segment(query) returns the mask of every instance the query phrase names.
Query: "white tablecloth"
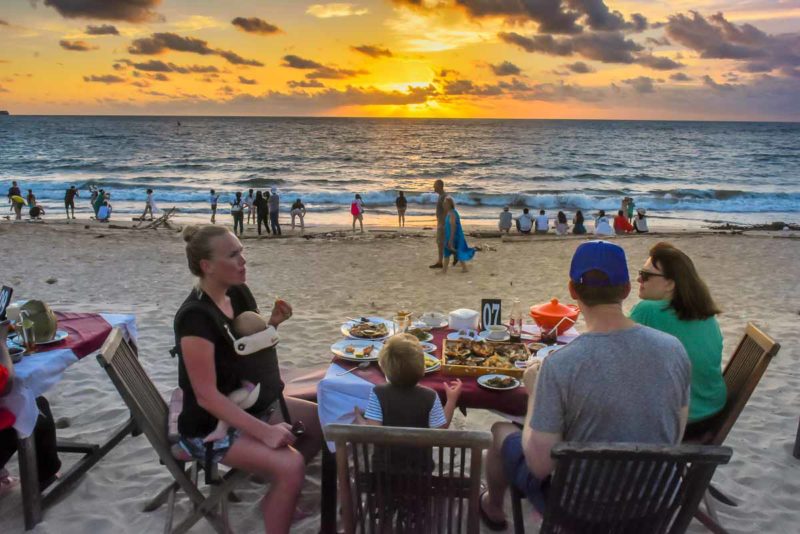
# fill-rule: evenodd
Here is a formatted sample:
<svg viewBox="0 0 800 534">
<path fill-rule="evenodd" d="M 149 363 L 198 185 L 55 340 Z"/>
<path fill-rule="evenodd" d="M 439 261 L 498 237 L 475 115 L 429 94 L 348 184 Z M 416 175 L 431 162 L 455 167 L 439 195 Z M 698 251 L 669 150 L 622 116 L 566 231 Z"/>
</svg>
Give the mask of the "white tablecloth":
<svg viewBox="0 0 800 534">
<path fill-rule="evenodd" d="M 0 399 L 0 406 L 7 408 L 17 417 L 14 427 L 22 438 L 32 435 L 39 413 L 35 398 L 42 395 L 60 381 L 65 370 L 79 360 L 71 349 L 55 349 L 55 350 L 37 353 L 34 357 L 25 357 L 18 363 L 14 365 L 14 378 L 12 390 L 8 395 Z M 99 314 L 113 327 L 121 327 L 126 338 L 135 340 L 137 336 L 135 316 L 131 315 L 111 314 Z"/>
</svg>

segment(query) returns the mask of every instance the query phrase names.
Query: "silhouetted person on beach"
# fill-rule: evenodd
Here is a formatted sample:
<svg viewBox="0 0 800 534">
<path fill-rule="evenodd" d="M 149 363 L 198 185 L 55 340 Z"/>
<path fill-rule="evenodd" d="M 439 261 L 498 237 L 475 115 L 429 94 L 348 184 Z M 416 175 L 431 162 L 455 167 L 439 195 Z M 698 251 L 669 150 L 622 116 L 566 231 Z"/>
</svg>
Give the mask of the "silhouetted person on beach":
<svg viewBox="0 0 800 534">
<path fill-rule="evenodd" d="M 256 214 L 256 220 L 258 235 L 261 235 L 261 225 L 263 224 L 267 233 L 270 233 L 268 218 L 269 211 L 268 206 L 268 202 L 261 191 L 257 191 L 253 202 Z"/>
<path fill-rule="evenodd" d="M 446 196 L 444 188 L 444 184 L 441 179 L 437 179 L 434 183 L 434 190 L 438 195 L 436 209 L 436 219 L 437 223 L 436 236 L 436 241 L 438 252 L 437 262 L 429 267 L 435 269 L 443 267 L 444 239 L 445 230 L 444 227 L 446 213 L 444 204 Z"/>
<path fill-rule="evenodd" d="M 9 188 L 7 196 L 10 204 L 13 201 L 11 200 L 13 196 L 20 196 L 21 198 L 21 191 L 18 185 L 17 181 L 12 181 L 12 186 Z"/>
<path fill-rule="evenodd" d="M 241 192 L 236 192 L 234 201 L 231 204 L 231 213 L 233 220 L 234 234 L 242 235 L 243 233 L 244 202 L 243 201 Z"/>
<path fill-rule="evenodd" d="M 399 227 L 405 227 L 405 215 L 407 207 L 407 200 L 404 195 L 403 191 L 399 191 L 399 195 L 395 201 L 398 214 L 398 223 Z"/>
<path fill-rule="evenodd" d="M 269 218 L 273 235 L 282 235 L 279 219 L 280 198 L 277 192 L 277 189 L 273 187 L 268 201 L 269 213 Z"/>
<path fill-rule="evenodd" d="M 212 215 L 211 216 L 210 223 L 215 224 L 216 215 L 219 197 L 220 195 L 216 193 L 214 189 L 211 189 L 209 198 Z"/>
<path fill-rule="evenodd" d="M 297 198 L 295 202 L 291 205 L 291 212 L 292 230 L 296 229 L 295 228 L 295 218 L 299 218 L 300 225 L 301 231 L 304 230 L 304 218 L 306 213 L 306 209 L 300 198 Z"/>
<path fill-rule="evenodd" d="M 66 190 L 64 201 L 66 214 L 68 219 L 70 218 L 70 211 L 71 213 L 71 218 L 75 219 L 74 211 L 75 207 L 74 203 L 74 199 L 79 196 L 79 191 L 73 184 L 70 188 Z"/>
</svg>

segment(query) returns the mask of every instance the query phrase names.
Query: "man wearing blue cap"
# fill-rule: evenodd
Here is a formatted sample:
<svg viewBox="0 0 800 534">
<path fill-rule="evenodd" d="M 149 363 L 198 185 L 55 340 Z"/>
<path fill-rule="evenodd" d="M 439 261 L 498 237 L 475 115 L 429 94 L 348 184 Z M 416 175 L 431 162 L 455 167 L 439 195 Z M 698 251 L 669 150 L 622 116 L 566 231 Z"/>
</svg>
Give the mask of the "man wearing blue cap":
<svg viewBox="0 0 800 534">
<path fill-rule="evenodd" d="M 569 293 L 578 302 L 586 324 L 586 332 L 569 344 L 546 357 L 538 373 L 534 365 L 525 372 L 524 381 L 529 393 L 528 411 L 522 433 L 511 423 L 496 423 L 492 428 L 494 442 L 488 453 L 486 465 L 487 491 L 481 495 L 480 511 L 484 521 L 491 530 L 504 530 L 507 526 L 503 505 L 505 492 L 510 483 L 526 494 L 539 513 L 544 510 L 549 479 L 555 465 L 550 455 L 551 448 L 560 441 L 677 444 L 680 440 L 687 420 L 691 365 L 682 344 L 673 336 L 636 324 L 625 316 L 621 304 L 630 292 L 630 281 L 624 249 L 604 240 L 580 244 L 573 257 L 570 270 Z"/>
</svg>

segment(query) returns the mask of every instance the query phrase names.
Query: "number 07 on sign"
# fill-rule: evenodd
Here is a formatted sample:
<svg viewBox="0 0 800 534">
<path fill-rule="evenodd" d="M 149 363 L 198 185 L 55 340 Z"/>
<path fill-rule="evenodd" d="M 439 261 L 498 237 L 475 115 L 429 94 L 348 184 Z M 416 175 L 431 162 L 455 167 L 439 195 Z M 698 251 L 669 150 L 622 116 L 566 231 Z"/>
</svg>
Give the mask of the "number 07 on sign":
<svg viewBox="0 0 800 534">
<path fill-rule="evenodd" d="M 502 324 L 501 303 L 501 299 L 482 299 L 481 304 L 481 319 L 482 329 L 485 330 L 491 325 L 497 325 Z"/>
</svg>

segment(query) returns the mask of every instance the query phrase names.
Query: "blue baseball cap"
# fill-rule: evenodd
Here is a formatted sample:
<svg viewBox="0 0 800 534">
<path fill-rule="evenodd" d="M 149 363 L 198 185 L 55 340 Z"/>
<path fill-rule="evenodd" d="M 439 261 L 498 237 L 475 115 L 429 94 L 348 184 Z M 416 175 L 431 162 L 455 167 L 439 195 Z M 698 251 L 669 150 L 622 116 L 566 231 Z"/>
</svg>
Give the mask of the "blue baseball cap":
<svg viewBox="0 0 800 534">
<path fill-rule="evenodd" d="M 576 250 L 571 261 L 570 278 L 574 283 L 596 286 L 611 286 L 622 285 L 630 281 L 625 252 L 620 246 L 606 241 L 596 240 L 581 244 Z M 589 281 L 582 279 L 586 273 L 593 270 L 600 271 L 608 277 L 607 281 Z"/>
</svg>

